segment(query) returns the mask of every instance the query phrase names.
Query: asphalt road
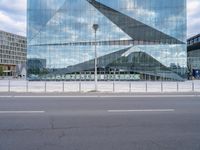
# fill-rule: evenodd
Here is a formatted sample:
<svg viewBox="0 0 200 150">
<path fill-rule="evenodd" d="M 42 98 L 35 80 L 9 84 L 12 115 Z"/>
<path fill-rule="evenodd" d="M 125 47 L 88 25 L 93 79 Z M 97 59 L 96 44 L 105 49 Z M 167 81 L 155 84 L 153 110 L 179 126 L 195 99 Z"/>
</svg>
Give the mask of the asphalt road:
<svg viewBox="0 0 200 150">
<path fill-rule="evenodd" d="M 113 97 L 51 97 L 0 97 L 0 150 L 200 150 L 200 97 L 177 97 L 179 96 L 169 97 Z"/>
</svg>

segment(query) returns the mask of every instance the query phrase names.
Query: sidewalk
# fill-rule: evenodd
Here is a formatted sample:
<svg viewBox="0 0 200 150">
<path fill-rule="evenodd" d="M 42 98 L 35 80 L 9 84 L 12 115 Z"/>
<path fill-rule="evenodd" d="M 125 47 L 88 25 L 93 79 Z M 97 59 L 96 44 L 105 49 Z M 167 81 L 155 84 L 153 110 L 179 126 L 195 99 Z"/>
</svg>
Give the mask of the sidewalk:
<svg viewBox="0 0 200 150">
<path fill-rule="evenodd" d="M 137 93 L 107 93 L 97 92 L 79 93 L 25 93 L 3 92 L 5 93 L 0 93 L 0 97 L 193 97 L 195 96 L 200 97 L 200 92 L 194 92 L 172 93 Z"/>
<path fill-rule="evenodd" d="M 180 94 L 181 93 L 200 92 L 200 82 L 198 81 L 174 82 L 162 82 L 160 81 L 156 82 L 152 82 L 148 81 L 149 82 L 98 82 L 98 91 L 102 92 L 103 93 L 134 93 L 132 94 L 139 93 L 168 93 L 172 93 L 176 92 Z M 91 93 L 95 90 L 95 86 L 94 82 L 49 82 L 42 81 L 40 82 L 16 81 L 8 81 L 4 80 L 6 81 L 0 81 L 0 95 L 2 91 L 3 92 L 13 92 L 26 93 L 24 92 L 30 93 L 28 92 L 35 93 L 56 93 L 54 92 L 63 93 L 72 93 L 76 92 L 78 93 L 87 92 Z"/>
</svg>

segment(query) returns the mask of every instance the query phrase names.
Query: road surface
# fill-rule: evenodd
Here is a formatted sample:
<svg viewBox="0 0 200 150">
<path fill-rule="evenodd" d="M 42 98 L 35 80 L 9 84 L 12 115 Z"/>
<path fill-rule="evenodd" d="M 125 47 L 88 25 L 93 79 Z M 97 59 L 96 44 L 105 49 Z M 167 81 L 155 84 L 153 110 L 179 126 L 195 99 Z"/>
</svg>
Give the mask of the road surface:
<svg viewBox="0 0 200 150">
<path fill-rule="evenodd" d="M 147 96 L 143 97 L 111 97 L 60 97 L 31 97 L 26 96 L 12 97 L 2 97 L 0 99 L 0 150 L 200 150 L 200 97 L 175 96 L 169 97 L 162 96 L 150 97 Z"/>
</svg>

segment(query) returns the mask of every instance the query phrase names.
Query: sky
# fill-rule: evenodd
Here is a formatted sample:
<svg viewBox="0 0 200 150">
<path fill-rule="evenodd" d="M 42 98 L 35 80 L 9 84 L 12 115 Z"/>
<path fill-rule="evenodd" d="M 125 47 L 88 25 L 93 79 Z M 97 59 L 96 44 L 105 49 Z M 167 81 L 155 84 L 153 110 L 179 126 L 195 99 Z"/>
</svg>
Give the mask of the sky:
<svg viewBox="0 0 200 150">
<path fill-rule="evenodd" d="M 5 31 L 14 33 L 25 36 L 26 34 L 26 1 L 28 0 L 0 0 L 0 30 L 4 30 Z M 188 14 L 188 37 L 190 37 L 199 33 L 200 33 L 200 0 L 187 0 L 188 6 L 187 4 Z"/>
</svg>

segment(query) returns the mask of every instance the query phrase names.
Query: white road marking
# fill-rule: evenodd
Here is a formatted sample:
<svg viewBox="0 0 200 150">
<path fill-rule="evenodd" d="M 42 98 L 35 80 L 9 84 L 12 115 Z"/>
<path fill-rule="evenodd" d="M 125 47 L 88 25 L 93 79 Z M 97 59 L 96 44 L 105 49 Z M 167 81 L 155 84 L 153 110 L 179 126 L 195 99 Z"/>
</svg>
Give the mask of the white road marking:
<svg viewBox="0 0 200 150">
<path fill-rule="evenodd" d="M 176 110 L 174 109 L 143 109 L 139 110 L 108 110 L 109 113 L 117 113 L 120 112 L 118 113 L 129 112 L 173 112 Z"/>
<path fill-rule="evenodd" d="M 11 98 L 13 96 L 0 96 L 0 98 Z"/>
<path fill-rule="evenodd" d="M 0 111 L 0 114 L 38 114 L 45 113 L 45 111 Z"/>
</svg>

